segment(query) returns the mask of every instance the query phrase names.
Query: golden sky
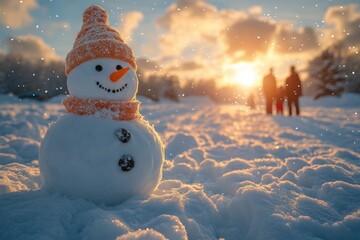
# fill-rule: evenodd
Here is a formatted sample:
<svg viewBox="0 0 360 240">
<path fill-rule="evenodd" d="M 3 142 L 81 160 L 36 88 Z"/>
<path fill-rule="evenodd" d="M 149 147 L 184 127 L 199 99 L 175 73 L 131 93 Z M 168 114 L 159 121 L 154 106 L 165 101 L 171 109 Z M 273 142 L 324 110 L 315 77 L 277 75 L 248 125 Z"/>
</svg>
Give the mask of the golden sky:
<svg viewBox="0 0 360 240">
<path fill-rule="evenodd" d="M 108 11 L 111 25 L 118 29 L 123 38 L 132 48 L 136 56 L 139 69 L 146 74 L 175 74 L 183 81 L 190 79 L 205 79 L 212 78 L 221 84 L 237 82 L 245 86 L 258 85 L 269 67 L 273 67 L 280 82 L 286 77 L 290 65 L 295 64 L 300 71 L 305 70 L 308 60 L 314 57 L 322 50 L 335 43 L 341 44 L 354 53 L 359 52 L 360 40 L 360 16 L 359 5 L 351 1 L 315 1 L 303 0 L 295 2 L 273 1 L 226 1 L 208 0 L 146 1 L 95 1 L 43 0 L 4 0 L 0 2 L 1 45 L 0 52 L 21 54 L 28 59 L 39 60 L 63 59 L 72 46 L 75 36 L 80 29 L 82 12 L 90 4 L 98 4 Z"/>
</svg>

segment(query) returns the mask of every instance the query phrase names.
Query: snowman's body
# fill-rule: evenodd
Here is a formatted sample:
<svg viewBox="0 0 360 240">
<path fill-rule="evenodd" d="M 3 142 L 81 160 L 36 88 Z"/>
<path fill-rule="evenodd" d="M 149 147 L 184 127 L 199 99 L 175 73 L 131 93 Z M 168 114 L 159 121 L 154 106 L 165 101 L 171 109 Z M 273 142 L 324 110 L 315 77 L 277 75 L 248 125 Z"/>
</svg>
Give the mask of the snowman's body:
<svg viewBox="0 0 360 240">
<path fill-rule="evenodd" d="M 164 159 L 164 150 L 159 136 L 151 125 L 139 115 L 131 120 L 112 119 L 114 115 L 119 114 L 102 109 L 100 111 L 82 115 L 72 113 L 68 113 L 60 117 L 57 122 L 51 125 L 41 145 L 39 158 L 41 175 L 45 188 L 51 192 L 57 192 L 74 197 L 79 197 L 99 203 L 112 204 L 119 203 L 133 196 L 151 193 L 157 186 L 162 176 L 162 166 Z M 85 62 L 73 69 L 68 76 L 68 87 L 70 95 L 83 99 L 124 102 L 130 101 L 134 102 L 137 90 L 138 82 L 134 69 L 129 63 L 117 59 L 107 58 L 97 58 Z M 79 106 L 86 110 L 88 106 Z"/>
<path fill-rule="evenodd" d="M 161 177 L 162 159 L 163 152 L 160 139 L 154 129 L 144 120 L 118 121 L 103 119 L 93 116 L 82 116 L 71 114 L 66 114 L 50 127 L 42 144 L 40 155 L 40 168 L 46 189 L 52 192 L 58 191 L 68 196 L 79 197 L 99 203 L 114 204 L 122 202 L 132 196 L 151 192 L 157 185 Z"/>
</svg>

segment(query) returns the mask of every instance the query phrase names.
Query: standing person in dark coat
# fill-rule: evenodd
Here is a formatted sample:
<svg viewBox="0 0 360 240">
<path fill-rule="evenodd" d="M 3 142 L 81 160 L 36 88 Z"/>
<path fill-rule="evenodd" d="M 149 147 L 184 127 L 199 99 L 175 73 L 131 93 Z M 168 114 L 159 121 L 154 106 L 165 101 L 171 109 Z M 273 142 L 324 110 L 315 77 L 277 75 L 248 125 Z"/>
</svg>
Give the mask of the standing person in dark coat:
<svg viewBox="0 0 360 240">
<path fill-rule="evenodd" d="M 294 104 L 296 112 L 296 115 L 300 115 L 299 97 L 303 96 L 302 95 L 302 91 L 301 82 L 299 77 L 296 71 L 294 66 L 291 66 L 290 71 L 291 71 L 290 75 L 286 80 L 286 93 L 288 104 L 289 112 L 289 116 L 293 115 L 292 114 L 292 105 Z"/>
<path fill-rule="evenodd" d="M 272 108 L 274 100 L 276 96 L 276 90 L 277 92 L 276 85 L 276 80 L 274 75 L 273 74 L 273 69 L 271 68 L 270 67 L 269 74 L 266 75 L 263 80 L 263 90 L 266 102 L 266 113 L 268 114 L 272 114 Z"/>
</svg>

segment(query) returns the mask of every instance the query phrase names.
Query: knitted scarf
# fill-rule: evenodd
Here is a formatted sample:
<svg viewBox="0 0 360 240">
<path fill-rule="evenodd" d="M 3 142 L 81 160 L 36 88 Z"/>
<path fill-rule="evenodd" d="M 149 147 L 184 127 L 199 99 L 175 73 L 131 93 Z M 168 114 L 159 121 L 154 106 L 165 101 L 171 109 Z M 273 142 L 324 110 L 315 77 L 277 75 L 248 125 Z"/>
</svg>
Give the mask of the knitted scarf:
<svg viewBox="0 0 360 240">
<path fill-rule="evenodd" d="M 81 115 L 93 115 L 108 119 L 117 120 L 129 120 L 138 119 L 143 118 L 139 112 L 140 102 L 136 100 L 124 102 L 125 101 L 109 100 L 94 99 L 86 98 L 80 98 L 69 96 L 63 100 L 63 104 L 69 114 L 70 113 Z"/>
</svg>

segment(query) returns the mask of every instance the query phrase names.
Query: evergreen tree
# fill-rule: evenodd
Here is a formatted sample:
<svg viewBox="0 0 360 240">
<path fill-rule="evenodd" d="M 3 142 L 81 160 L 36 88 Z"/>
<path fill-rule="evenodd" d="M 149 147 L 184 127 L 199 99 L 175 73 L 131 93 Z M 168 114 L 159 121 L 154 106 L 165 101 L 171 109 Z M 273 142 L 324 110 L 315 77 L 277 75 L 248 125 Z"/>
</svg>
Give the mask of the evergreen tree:
<svg viewBox="0 0 360 240">
<path fill-rule="evenodd" d="M 170 100 L 177 102 L 179 102 L 179 93 L 180 87 L 178 78 L 175 76 L 166 76 L 166 78 L 164 80 L 165 88 L 163 93 L 163 97 Z"/>
<path fill-rule="evenodd" d="M 331 95 L 336 96 L 340 96 L 344 90 L 344 83 L 346 79 L 345 76 L 345 69 L 341 66 L 340 62 L 341 58 L 338 56 L 336 56 L 333 50 L 328 49 L 323 51 L 320 55 L 310 62 L 309 71 L 310 69 L 310 76 L 314 79 L 315 93 L 314 99 L 318 99 L 322 97 Z"/>
</svg>

